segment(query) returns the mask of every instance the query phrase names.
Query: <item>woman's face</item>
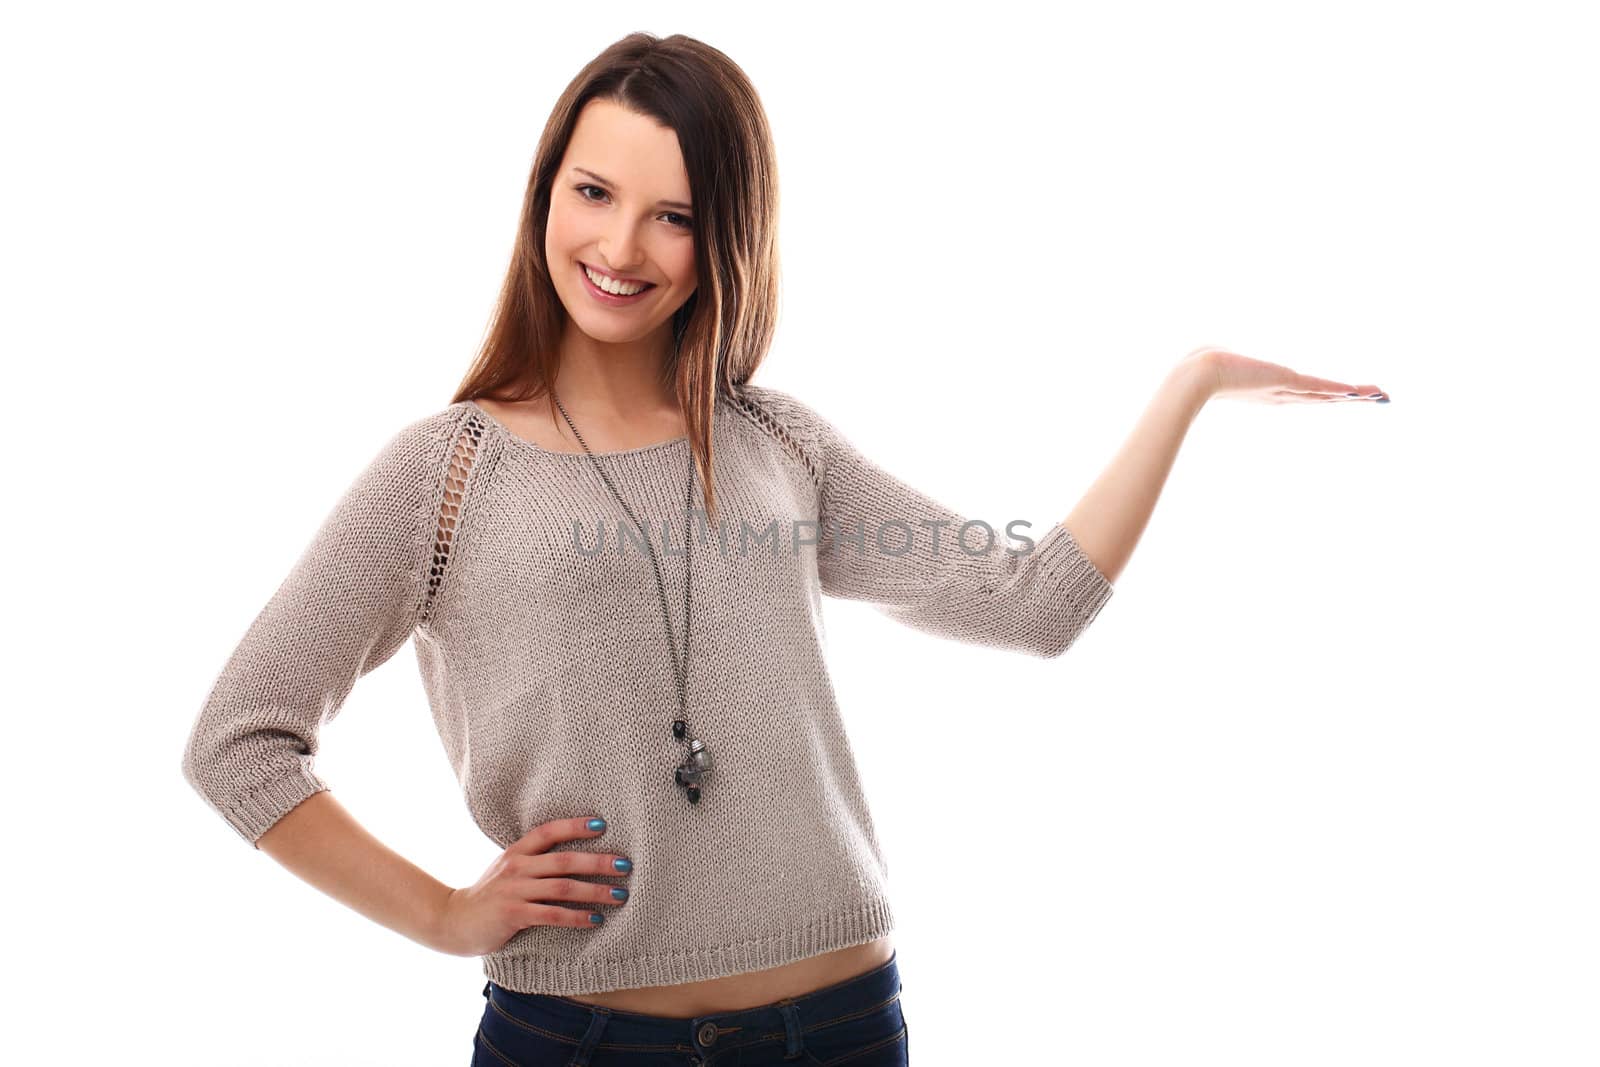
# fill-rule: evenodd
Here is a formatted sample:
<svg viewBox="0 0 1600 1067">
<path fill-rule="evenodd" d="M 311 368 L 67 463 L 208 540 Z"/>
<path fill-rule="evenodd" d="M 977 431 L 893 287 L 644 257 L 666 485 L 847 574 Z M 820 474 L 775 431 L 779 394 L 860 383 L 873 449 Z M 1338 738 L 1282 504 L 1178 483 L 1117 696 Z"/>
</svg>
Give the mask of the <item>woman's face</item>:
<svg viewBox="0 0 1600 1067">
<path fill-rule="evenodd" d="M 693 295 L 697 282 L 690 210 L 690 185 L 674 131 L 607 100 L 590 100 L 581 112 L 552 188 L 544 251 L 555 289 L 573 322 L 594 340 L 613 344 L 633 341 L 665 328 L 670 338 L 670 317 Z M 623 281 L 649 283 L 638 296 L 610 297 L 586 276 L 586 267 Z"/>
</svg>

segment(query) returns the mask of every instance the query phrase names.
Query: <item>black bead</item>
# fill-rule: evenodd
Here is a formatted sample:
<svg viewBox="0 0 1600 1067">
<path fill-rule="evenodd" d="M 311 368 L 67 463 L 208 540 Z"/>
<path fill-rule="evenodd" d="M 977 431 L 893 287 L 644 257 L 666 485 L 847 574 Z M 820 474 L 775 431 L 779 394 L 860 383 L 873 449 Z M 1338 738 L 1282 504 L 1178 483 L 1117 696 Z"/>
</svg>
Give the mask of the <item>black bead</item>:
<svg viewBox="0 0 1600 1067">
<path fill-rule="evenodd" d="M 698 786 L 688 786 L 688 798 L 691 803 L 698 804 L 700 797 L 700 790 Z"/>
<path fill-rule="evenodd" d="M 686 736 L 688 724 L 685 720 L 678 719 L 673 721 L 673 733 L 675 738 L 681 740 Z"/>
</svg>

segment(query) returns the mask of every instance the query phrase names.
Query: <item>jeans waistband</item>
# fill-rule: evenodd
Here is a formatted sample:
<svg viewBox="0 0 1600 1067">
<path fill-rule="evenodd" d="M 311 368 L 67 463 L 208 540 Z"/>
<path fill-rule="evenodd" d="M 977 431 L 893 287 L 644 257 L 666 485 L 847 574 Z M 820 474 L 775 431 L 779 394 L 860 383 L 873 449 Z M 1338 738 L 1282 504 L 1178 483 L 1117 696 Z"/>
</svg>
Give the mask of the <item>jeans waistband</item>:
<svg viewBox="0 0 1600 1067">
<path fill-rule="evenodd" d="M 693 1051 L 708 1053 L 783 1037 L 795 1051 L 801 1047 L 800 1034 L 876 1009 L 898 997 L 901 989 L 896 952 L 885 963 L 859 976 L 799 996 L 782 998 L 769 1004 L 743 1010 L 676 1019 L 585 1004 L 553 995 L 519 993 L 487 981 L 483 991 L 490 1003 L 512 1015 L 577 1042 L 634 1045 L 638 1051 Z"/>
</svg>

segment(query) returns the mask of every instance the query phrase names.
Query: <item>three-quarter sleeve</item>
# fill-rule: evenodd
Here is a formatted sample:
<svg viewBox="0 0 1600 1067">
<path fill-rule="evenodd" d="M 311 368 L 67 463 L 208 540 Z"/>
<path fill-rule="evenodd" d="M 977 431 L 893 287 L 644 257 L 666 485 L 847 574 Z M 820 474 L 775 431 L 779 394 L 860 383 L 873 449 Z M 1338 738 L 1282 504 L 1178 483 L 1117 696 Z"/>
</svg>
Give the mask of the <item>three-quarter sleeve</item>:
<svg viewBox="0 0 1600 1067">
<path fill-rule="evenodd" d="M 811 457 L 819 489 L 819 537 L 817 563 L 822 593 L 836 598 L 866 601 L 892 619 L 935 636 L 1049 658 L 1061 655 L 1093 621 L 1114 590 L 1061 522 L 1040 532 L 1009 519 L 973 520 L 899 479 L 866 457 L 830 422 L 788 394 L 769 388 L 746 387 Z"/>
<path fill-rule="evenodd" d="M 337 714 L 357 679 L 389 660 L 415 629 L 425 589 L 446 441 L 436 417 L 412 422 L 391 438 L 346 489 L 278 588 L 251 623 L 211 687 L 185 745 L 181 766 L 186 780 L 252 846 L 276 822 L 307 797 L 330 787 L 312 769 L 320 728 Z"/>
</svg>

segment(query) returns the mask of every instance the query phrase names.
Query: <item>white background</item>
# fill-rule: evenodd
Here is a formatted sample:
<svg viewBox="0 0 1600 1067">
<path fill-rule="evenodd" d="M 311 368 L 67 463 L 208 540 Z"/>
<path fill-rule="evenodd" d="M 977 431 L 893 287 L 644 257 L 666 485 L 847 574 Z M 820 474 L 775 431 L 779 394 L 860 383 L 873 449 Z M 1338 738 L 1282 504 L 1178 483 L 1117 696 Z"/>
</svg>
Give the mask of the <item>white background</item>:
<svg viewBox="0 0 1600 1067">
<path fill-rule="evenodd" d="M 834 676 L 888 860 L 914 1064 L 1592 1064 L 1600 1060 L 1596 757 L 1593 403 L 1597 381 L 1596 37 L 1572 4 L 1346 3 L 926 7 L 738 5 L 14 5 L 5 16 L 4 331 L 8 496 L 7 1061 L 465 1065 L 482 1003 L 479 961 L 434 953 L 348 911 L 244 844 L 180 777 L 180 750 L 214 675 L 349 480 L 400 425 L 445 405 L 480 341 L 504 271 L 536 139 L 559 92 L 585 61 L 629 30 L 695 35 L 733 56 L 760 90 L 779 146 L 784 306 L 775 348 L 755 380 L 794 392 L 900 477 L 973 515 L 1059 521 L 1119 447 L 1170 365 L 1206 344 L 1391 392 L 1393 403 L 1271 407 L 1216 401 L 1199 414 L 1114 598 L 1071 652 L 1052 662 L 932 639 L 851 602 L 826 604 Z M 452 885 L 472 883 L 497 851 L 472 824 L 438 744 L 409 647 L 360 683 L 326 736 L 318 768 L 379 838 Z"/>
</svg>

